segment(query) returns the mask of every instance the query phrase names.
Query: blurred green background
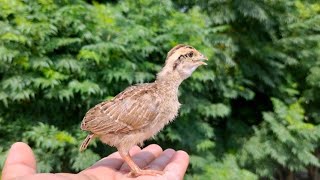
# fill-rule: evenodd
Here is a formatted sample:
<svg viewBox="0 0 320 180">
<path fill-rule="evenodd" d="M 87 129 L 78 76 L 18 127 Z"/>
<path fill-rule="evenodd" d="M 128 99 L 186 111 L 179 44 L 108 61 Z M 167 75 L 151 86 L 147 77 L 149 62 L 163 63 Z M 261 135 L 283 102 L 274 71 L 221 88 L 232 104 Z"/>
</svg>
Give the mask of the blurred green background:
<svg viewBox="0 0 320 180">
<path fill-rule="evenodd" d="M 80 130 L 81 120 L 88 109 L 101 101 L 111 98 L 128 86 L 137 83 L 152 82 L 163 64 L 167 53 L 176 44 L 183 43 L 191 45 L 209 57 L 208 66 L 199 68 L 194 74 L 181 85 L 179 98 L 182 105 L 179 117 L 152 140 L 145 144 L 156 143 L 165 148 L 183 149 L 190 154 L 192 160 L 185 179 L 247 180 L 254 179 L 310 179 L 319 180 L 320 134 L 320 2 L 316 0 L 213 0 L 204 1 L 188 0 L 169 1 L 147 0 L 130 1 L 102 0 L 97 1 L 65 0 L 0 0 L 0 165 L 2 166 L 8 149 L 14 141 L 26 141 L 36 152 L 39 172 L 78 172 L 115 150 L 97 140 L 82 154 L 77 151 L 87 133 Z"/>
</svg>

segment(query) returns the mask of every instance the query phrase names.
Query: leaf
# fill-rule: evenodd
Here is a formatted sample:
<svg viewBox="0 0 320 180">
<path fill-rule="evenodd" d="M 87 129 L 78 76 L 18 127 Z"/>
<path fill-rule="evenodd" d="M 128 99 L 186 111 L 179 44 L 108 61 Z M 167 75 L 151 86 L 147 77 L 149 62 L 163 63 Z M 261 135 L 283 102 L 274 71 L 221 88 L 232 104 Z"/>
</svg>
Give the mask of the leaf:
<svg viewBox="0 0 320 180">
<path fill-rule="evenodd" d="M 26 42 L 27 38 L 22 35 L 15 34 L 10 32 L 7 32 L 5 33 L 0 36 L 0 40 L 7 41 L 11 41 L 20 43 L 24 44 Z"/>
<path fill-rule="evenodd" d="M 72 81 L 68 84 L 68 85 L 72 90 L 76 92 L 80 92 L 82 94 L 89 94 L 87 95 L 93 94 L 97 94 L 101 93 L 101 90 L 98 84 L 85 80 L 87 81 L 80 82 L 76 80 Z"/>
<path fill-rule="evenodd" d="M 7 47 L 0 46 L 0 60 L 5 62 L 7 63 L 11 63 L 15 57 L 19 54 L 19 51 L 15 50 L 11 50 L 6 48 Z"/>
<path fill-rule="evenodd" d="M 91 166 L 99 160 L 101 158 L 96 154 L 94 153 L 90 150 L 85 150 L 84 152 L 80 153 L 77 154 L 75 158 L 73 156 L 72 168 L 76 170 L 76 171 L 80 171 L 87 168 Z"/>
<path fill-rule="evenodd" d="M 224 117 L 230 114 L 231 111 L 229 107 L 221 103 L 216 103 L 218 104 L 202 105 L 201 105 L 200 109 L 200 113 L 204 115 L 204 116 L 216 118 L 219 117 Z"/>
<path fill-rule="evenodd" d="M 74 59 L 63 59 L 65 58 L 59 60 L 59 61 L 56 65 L 57 69 L 61 71 L 66 70 L 64 71 L 70 72 L 74 72 L 79 73 L 81 70 L 81 66 L 78 61 L 77 61 Z"/>
<path fill-rule="evenodd" d="M 100 57 L 101 59 L 100 55 L 93 51 L 85 49 L 81 49 L 78 55 L 77 54 L 77 59 L 85 59 L 90 60 L 90 59 L 94 60 L 98 65 L 100 62 Z"/>
<path fill-rule="evenodd" d="M 196 147 L 199 152 L 204 151 L 206 151 L 213 148 L 214 146 L 214 142 L 213 142 L 210 140 L 206 140 L 208 139 L 204 140 L 196 144 Z"/>
<path fill-rule="evenodd" d="M 49 58 L 45 57 L 34 57 L 30 59 L 30 63 L 32 68 L 38 70 L 43 70 L 47 68 L 50 68 L 52 64 L 52 62 Z"/>
</svg>

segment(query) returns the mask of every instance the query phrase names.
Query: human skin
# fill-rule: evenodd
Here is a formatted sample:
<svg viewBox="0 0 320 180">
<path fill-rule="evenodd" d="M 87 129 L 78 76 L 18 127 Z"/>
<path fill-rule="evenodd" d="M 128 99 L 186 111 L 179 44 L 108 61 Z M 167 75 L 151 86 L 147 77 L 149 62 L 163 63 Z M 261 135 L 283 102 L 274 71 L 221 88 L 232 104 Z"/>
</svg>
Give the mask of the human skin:
<svg viewBox="0 0 320 180">
<path fill-rule="evenodd" d="M 125 179 L 134 179 L 128 175 L 130 169 L 126 163 L 122 159 L 118 152 L 116 152 L 100 160 L 90 167 L 76 174 L 66 173 L 36 173 L 36 161 L 32 150 L 26 143 L 18 142 L 12 145 L 7 156 L 2 173 L 2 180 L 20 179 L 27 180 L 44 180 L 42 179 L 51 180 L 71 180 L 75 179 L 80 180 Z M 137 146 L 133 147 L 130 151 L 134 160 L 139 167 L 157 170 L 163 170 L 165 174 L 154 176 L 141 176 L 135 178 L 139 180 L 182 179 L 186 171 L 189 161 L 189 157 L 187 153 L 183 151 L 176 151 L 172 149 L 166 149 L 164 152 L 159 145 L 153 144 L 142 149 Z"/>
</svg>

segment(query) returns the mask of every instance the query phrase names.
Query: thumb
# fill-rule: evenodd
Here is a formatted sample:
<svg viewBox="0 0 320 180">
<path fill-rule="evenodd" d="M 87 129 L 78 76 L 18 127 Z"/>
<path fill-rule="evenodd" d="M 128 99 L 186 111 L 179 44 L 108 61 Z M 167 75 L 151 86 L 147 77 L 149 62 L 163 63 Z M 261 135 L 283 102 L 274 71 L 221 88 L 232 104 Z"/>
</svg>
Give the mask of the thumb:
<svg viewBox="0 0 320 180">
<path fill-rule="evenodd" d="M 22 176 L 31 175 L 36 173 L 36 161 L 33 153 L 30 147 L 26 144 L 22 142 L 15 142 L 11 147 L 8 153 L 8 155 L 3 168 L 2 177 L 3 180 L 7 180 L 17 178 Z"/>
</svg>

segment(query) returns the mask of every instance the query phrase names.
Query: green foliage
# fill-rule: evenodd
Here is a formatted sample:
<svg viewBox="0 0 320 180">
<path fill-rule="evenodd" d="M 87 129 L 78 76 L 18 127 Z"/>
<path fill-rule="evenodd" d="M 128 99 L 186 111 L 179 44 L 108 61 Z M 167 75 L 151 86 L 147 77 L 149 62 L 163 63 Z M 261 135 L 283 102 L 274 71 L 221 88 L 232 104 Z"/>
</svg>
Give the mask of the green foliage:
<svg viewBox="0 0 320 180">
<path fill-rule="evenodd" d="M 196 179 L 194 180 L 203 179 L 212 179 L 214 176 L 214 179 L 221 180 L 240 180 L 244 179 L 249 180 L 255 180 L 259 178 L 256 175 L 249 171 L 242 169 L 241 170 L 237 164 L 236 159 L 233 155 L 228 155 L 221 161 L 223 162 L 217 161 L 213 161 L 213 164 L 211 158 L 211 162 L 207 159 L 203 159 L 200 157 L 191 156 L 191 163 L 196 170 L 196 168 L 203 169 L 205 173 L 198 174 L 191 176 L 187 176 L 186 179 Z"/>
<path fill-rule="evenodd" d="M 274 98 L 272 100 L 274 108 L 274 112 L 264 112 L 263 115 L 264 122 L 255 130 L 255 134 L 245 143 L 240 160 L 243 163 L 250 163 L 255 169 L 255 170 L 259 175 L 272 177 L 271 175 L 276 173 L 281 170 L 281 167 L 285 167 L 292 171 L 303 171 L 308 165 L 319 167 L 320 165 L 319 159 L 313 154 L 318 145 L 320 134 L 320 127 L 304 121 L 305 113 L 299 101 L 293 103 L 288 106 L 279 100 Z M 260 151 L 257 147 L 261 147 Z M 252 161 L 252 159 L 256 159 L 256 161 Z M 278 169 L 274 168 L 278 166 Z"/>
<path fill-rule="evenodd" d="M 101 158 L 90 150 L 89 150 L 82 154 L 78 150 L 78 140 L 69 133 L 65 131 L 59 131 L 56 127 L 47 125 L 48 124 L 39 123 L 39 125 L 32 127 L 30 130 L 23 133 L 23 140 L 30 143 L 35 148 L 35 152 L 37 156 L 38 167 L 38 171 L 41 172 L 64 171 L 68 171 L 70 167 L 78 171 L 88 167 Z"/>
<path fill-rule="evenodd" d="M 212 0 L 206 1 L 163 1 L 149 0 L 109 2 L 101 3 L 81 0 L 47 1 L 0 0 L 0 134 L 1 138 L 0 163 L 4 160 L 5 153 L 13 142 L 22 140 L 29 143 L 35 151 L 40 172 L 77 172 L 89 166 L 97 160 L 113 150 L 100 142 L 80 155 L 78 148 L 86 133 L 80 131 L 79 125 L 87 110 L 99 102 L 111 98 L 128 86 L 133 84 L 153 81 L 157 72 L 162 68 L 167 51 L 179 42 L 192 45 L 209 57 L 208 66 L 200 68 L 180 86 L 180 102 L 183 104 L 178 118 L 149 143 L 156 142 L 164 148 L 168 147 L 186 150 L 191 156 L 191 165 L 186 179 L 256 179 L 260 178 L 283 179 L 291 175 L 306 174 L 311 178 L 319 168 L 319 141 L 320 69 L 320 4 L 315 1 L 286 0 L 272 1 L 235 0 L 231 1 Z"/>
</svg>

